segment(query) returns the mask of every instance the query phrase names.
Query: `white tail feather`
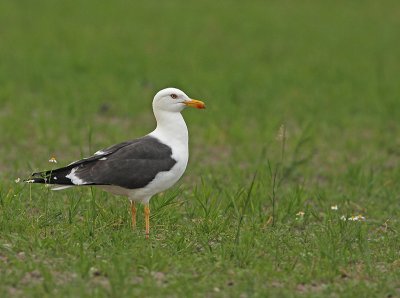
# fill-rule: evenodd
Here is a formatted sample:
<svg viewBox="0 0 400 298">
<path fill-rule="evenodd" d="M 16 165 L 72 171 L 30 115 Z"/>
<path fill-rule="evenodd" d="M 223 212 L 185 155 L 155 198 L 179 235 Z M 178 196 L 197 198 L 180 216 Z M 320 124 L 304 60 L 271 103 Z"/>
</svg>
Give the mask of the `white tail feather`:
<svg viewBox="0 0 400 298">
<path fill-rule="evenodd" d="M 55 190 L 56 191 L 65 189 L 73 187 L 73 185 L 67 185 L 65 186 L 58 186 L 51 188 L 51 190 Z"/>
</svg>

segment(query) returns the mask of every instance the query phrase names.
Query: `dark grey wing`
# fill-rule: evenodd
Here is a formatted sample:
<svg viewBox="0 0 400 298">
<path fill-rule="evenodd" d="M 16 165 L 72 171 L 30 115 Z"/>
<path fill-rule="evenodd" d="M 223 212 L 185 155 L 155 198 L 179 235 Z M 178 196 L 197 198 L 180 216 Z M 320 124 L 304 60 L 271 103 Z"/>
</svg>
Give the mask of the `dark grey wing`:
<svg viewBox="0 0 400 298">
<path fill-rule="evenodd" d="M 170 170 L 177 163 L 172 157 L 172 149 L 155 138 L 150 136 L 147 136 L 139 139 L 115 145 L 100 151 L 93 156 L 73 163 L 64 168 L 40 173 L 42 178 L 47 176 L 47 182 L 35 181 L 35 182 L 71 185 L 114 185 L 131 189 L 140 188 L 145 186 L 152 181 L 159 172 Z"/>
<path fill-rule="evenodd" d="M 168 171 L 176 164 L 176 160 L 171 157 L 172 153 L 172 149 L 168 146 L 162 143 L 155 138 L 147 136 L 136 142 L 127 145 L 110 154 L 90 163 L 80 165 L 74 173 L 75 176 L 93 185 L 114 185 L 131 189 L 140 188 L 145 186 L 151 182 L 159 172 Z"/>
<path fill-rule="evenodd" d="M 130 141 L 128 141 L 117 144 L 104 149 L 97 152 L 94 155 L 71 163 L 65 167 L 60 168 L 41 172 L 33 173 L 31 179 L 27 179 L 26 181 L 33 183 L 59 184 L 60 185 L 75 185 L 69 177 L 65 177 L 70 174 L 72 169 L 78 166 L 91 163 L 104 157 L 111 154 L 124 147 L 141 141 L 144 138 L 141 138 Z"/>
</svg>

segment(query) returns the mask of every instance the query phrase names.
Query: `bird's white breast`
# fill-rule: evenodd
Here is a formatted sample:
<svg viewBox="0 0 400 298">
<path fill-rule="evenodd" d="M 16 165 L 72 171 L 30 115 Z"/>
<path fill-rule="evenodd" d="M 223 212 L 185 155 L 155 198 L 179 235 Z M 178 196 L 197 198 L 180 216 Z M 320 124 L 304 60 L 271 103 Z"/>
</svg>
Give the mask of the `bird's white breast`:
<svg viewBox="0 0 400 298">
<path fill-rule="evenodd" d="M 149 135 L 155 137 L 168 146 L 172 148 L 172 159 L 176 160 L 176 164 L 168 171 L 158 173 L 152 182 L 147 185 L 146 188 L 153 195 L 157 193 L 165 190 L 169 188 L 175 184 L 182 176 L 187 166 L 189 156 L 188 147 L 188 142 L 187 138 L 178 138 L 166 139 L 165 137 L 159 136 L 154 132 Z"/>
<path fill-rule="evenodd" d="M 172 152 L 171 156 L 176 162 L 172 168 L 168 171 L 159 172 L 152 181 L 143 188 L 135 189 L 129 189 L 113 186 L 105 186 L 104 189 L 115 194 L 126 195 L 132 200 L 147 203 L 152 196 L 169 188 L 175 184 L 182 177 L 187 165 L 189 156 L 188 145 L 188 132 L 186 124 L 181 114 L 177 113 L 155 112 L 157 123 L 157 127 L 149 136 L 156 138 L 162 143 L 170 147 Z"/>
</svg>

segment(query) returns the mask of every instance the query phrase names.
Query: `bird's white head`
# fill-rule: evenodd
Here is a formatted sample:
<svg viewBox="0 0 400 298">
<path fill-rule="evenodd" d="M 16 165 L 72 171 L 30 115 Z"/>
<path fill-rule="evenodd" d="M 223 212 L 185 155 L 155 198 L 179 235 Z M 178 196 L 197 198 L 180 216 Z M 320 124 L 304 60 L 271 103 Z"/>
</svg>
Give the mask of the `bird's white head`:
<svg viewBox="0 0 400 298">
<path fill-rule="evenodd" d="M 174 88 L 167 88 L 158 92 L 155 96 L 153 100 L 153 109 L 159 111 L 177 112 L 181 112 L 186 106 L 193 107 L 200 109 L 205 109 L 205 105 L 203 101 L 195 100 L 190 98 L 182 91 L 178 89 Z"/>
</svg>

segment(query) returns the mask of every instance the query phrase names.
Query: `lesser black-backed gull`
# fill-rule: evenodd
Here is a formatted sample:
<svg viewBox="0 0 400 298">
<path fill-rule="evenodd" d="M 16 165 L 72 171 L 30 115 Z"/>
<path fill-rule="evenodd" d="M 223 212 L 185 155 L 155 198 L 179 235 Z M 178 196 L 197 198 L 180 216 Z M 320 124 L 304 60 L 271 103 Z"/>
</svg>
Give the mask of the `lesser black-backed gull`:
<svg viewBox="0 0 400 298">
<path fill-rule="evenodd" d="M 205 104 L 201 101 L 191 99 L 181 90 L 174 88 L 167 88 L 158 92 L 153 99 L 153 111 L 158 125 L 154 131 L 143 137 L 133 140 L 120 143 L 96 152 L 93 156 L 76 161 L 65 167 L 32 174 L 32 178 L 25 182 L 40 183 L 55 185 L 54 191 L 76 186 L 96 186 L 113 194 L 127 196 L 131 203 L 132 227 L 136 227 L 136 202 L 144 203 L 146 233 L 147 238 L 150 230 L 149 217 L 150 213 L 149 202 L 152 196 L 169 188 L 175 184 L 183 174 L 187 166 L 189 154 L 188 147 L 188 132 L 186 124 L 180 112 L 187 106 L 204 110 Z"/>
</svg>

